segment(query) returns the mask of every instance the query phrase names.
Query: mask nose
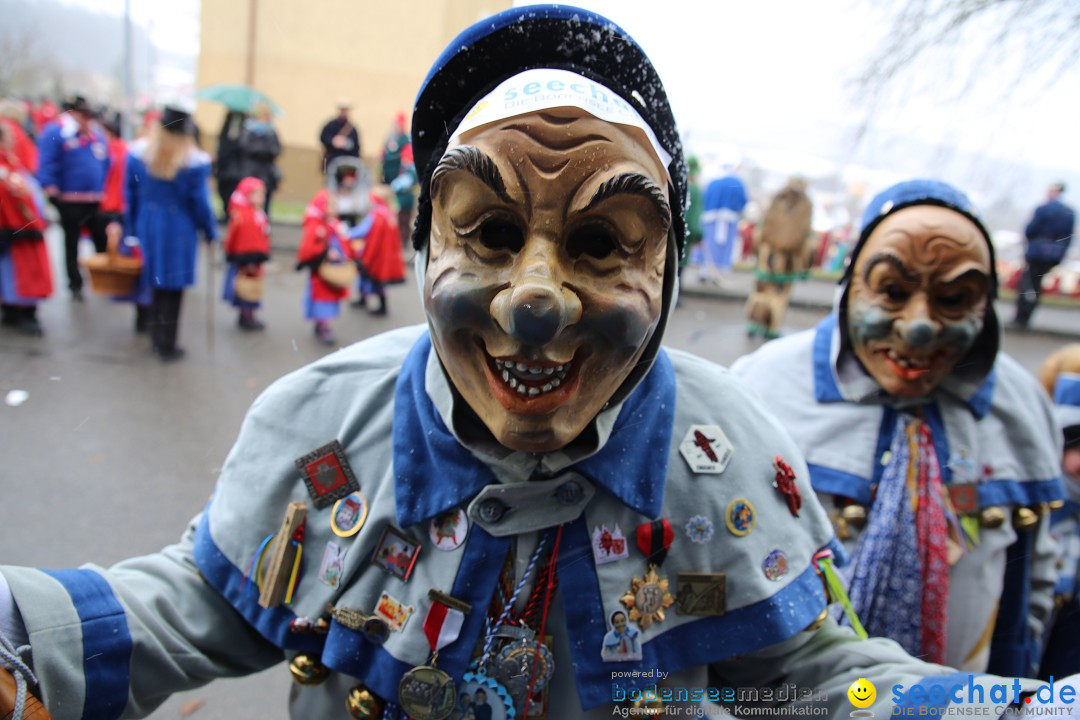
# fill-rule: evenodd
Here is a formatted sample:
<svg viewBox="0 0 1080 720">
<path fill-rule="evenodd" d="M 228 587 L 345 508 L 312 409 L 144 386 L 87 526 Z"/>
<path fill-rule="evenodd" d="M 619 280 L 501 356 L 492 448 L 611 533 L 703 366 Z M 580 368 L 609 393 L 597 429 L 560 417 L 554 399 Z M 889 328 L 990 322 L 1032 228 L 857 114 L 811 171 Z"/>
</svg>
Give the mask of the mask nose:
<svg viewBox="0 0 1080 720">
<path fill-rule="evenodd" d="M 530 283 L 513 289 L 510 301 L 509 333 L 521 342 L 528 345 L 543 345 L 552 340 L 565 325 L 566 305 L 558 289 L 546 284 Z"/>
<path fill-rule="evenodd" d="M 556 338 L 564 328 L 577 323 L 581 319 L 582 308 L 580 300 L 575 293 L 551 283 L 528 281 L 520 285 L 506 289 L 499 293 L 492 302 L 492 314 L 504 331 L 523 345 L 542 346 Z"/>
<path fill-rule="evenodd" d="M 908 310 L 898 328 L 902 341 L 914 348 L 926 348 L 932 345 L 938 335 L 938 325 L 930 316 L 928 306 L 924 299 L 917 296 L 911 299 Z"/>
</svg>

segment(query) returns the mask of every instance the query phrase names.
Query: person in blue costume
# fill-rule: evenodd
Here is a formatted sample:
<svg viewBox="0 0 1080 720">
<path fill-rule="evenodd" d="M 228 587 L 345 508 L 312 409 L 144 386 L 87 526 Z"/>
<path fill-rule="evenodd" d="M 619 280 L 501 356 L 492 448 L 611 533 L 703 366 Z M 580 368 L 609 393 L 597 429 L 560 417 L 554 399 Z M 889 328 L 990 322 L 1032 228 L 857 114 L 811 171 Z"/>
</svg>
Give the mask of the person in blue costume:
<svg viewBox="0 0 1080 720">
<path fill-rule="evenodd" d="M 701 715 L 723 687 L 781 690 L 797 710 L 838 715 L 851 709 L 845 691 L 859 678 L 878 683 L 877 714 L 949 705 L 937 695 L 961 681 L 980 691 L 971 706 L 1009 705 L 1034 683 L 1016 680 L 1014 698 L 996 704 L 988 688 L 1011 679 L 967 676 L 911 658 L 892 642 L 862 639 L 823 616 L 834 533 L 812 493 L 805 464 L 791 439 L 747 388 L 719 366 L 660 345 L 676 295 L 677 266 L 685 235 L 686 164 L 666 93 L 647 55 L 622 29 L 595 13 L 563 5 L 507 9 L 465 30 L 436 61 L 417 98 L 411 131 L 421 191 L 414 243 L 427 323 L 387 333 L 342 349 L 273 383 L 249 411 L 210 501 L 176 546 L 111 567 L 58 571 L 2 567 L 0 627 L 18 648 L 32 647 L 32 668 L 46 706 L 59 718 L 145 715 L 168 694 L 222 675 L 256 671 L 286 661 L 295 680 L 289 711 L 296 718 L 357 717 L 444 719 L 465 691 L 495 717 L 608 718 L 653 695 L 673 713 Z M 605 657 L 604 640 L 619 609 L 636 633 L 641 657 Z M 462 544 L 430 547 L 444 513 L 460 518 Z M 389 546 L 410 547 L 409 561 L 392 572 L 376 558 Z M 601 563 L 592 539 L 608 527 L 609 550 Z M 347 502 L 361 510 L 340 524 L 334 507 Z M 895 689 L 934 683 L 934 698 Z"/>
<path fill-rule="evenodd" d="M 834 310 L 818 327 L 768 345 L 736 362 L 732 371 L 749 382 L 786 426 L 807 458 L 812 485 L 830 512 L 853 561 L 845 574 L 854 611 L 870 634 L 891 637 L 913 654 L 966 670 L 1031 675 L 1037 671 L 1040 639 L 1051 604 L 1053 551 L 1045 521 L 1046 504 L 1061 498 L 1060 442 L 1049 403 L 1033 377 L 999 349 L 999 326 L 993 304 L 997 285 L 992 243 L 968 198 L 950 185 L 936 180 L 910 180 L 883 189 L 865 208 L 860 234 Z"/>
</svg>

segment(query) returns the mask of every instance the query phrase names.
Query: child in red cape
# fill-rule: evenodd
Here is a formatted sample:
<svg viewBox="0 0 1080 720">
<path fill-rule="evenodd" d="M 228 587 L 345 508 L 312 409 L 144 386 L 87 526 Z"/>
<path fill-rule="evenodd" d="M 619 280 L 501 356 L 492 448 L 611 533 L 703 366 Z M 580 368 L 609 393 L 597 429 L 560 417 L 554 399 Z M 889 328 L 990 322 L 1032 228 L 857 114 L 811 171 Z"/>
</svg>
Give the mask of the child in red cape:
<svg viewBox="0 0 1080 720">
<path fill-rule="evenodd" d="M 349 286 L 355 278 L 354 258 L 344 238 L 346 233 L 336 214 L 335 206 L 329 189 L 321 189 L 314 197 L 306 209 L 297 257 L 297 270 L 307 268 L 312 273 L 304 297 L 304 317 L 314 322 L 314 333 L 319 341 L 327 345 L 333 345 L 337 342 L 331 329 L 330 321 L 340 314 L 340 301 L 347 296 Z"/>
<path fill-rule="evenodd" d="M 230 197 L 228 207 L 229 225 L 224 244 L 224 249 L 229 266 L 224 282 L 223 299 L 239 309 L 238 326 L 245 330 L 261 330 L 266 326 L 254 316 L 261 304 L 263 271 L 262 266 L 270 257 L 269 222 L 263 210 L 266 189 L 263 181 L 254 177 L 247 177 L 240 181 Z"/>
<path fill-rule="evenodd" d="M 394 194 L 388 185 L 378 185 L 370 193 L 372 209 L 365 218 L 349 235 L 354 256 L 360 258 L 360 278 L 359 283 L 360 305 L 365 305 L 368 295 L 376 295 L 380 304 L 369 312 L 374 315 L 385 315 L 387 311 L 385 285 L 404 282 L 405 271 L 401 250 L 398 221 L 388 202 Z"/>
<path fill-rule="evenodd" d="M 13 327 L 27 334 L 41 336 L 43 332 L 36 316 L 37 301 L 51 296 L 53 287 L 49 260 L 43 234 L 46 224 L 43 218 L 43 199 L 34 179 L 17 157 L 14 150 L 14 135 L 6 124 L 0 124 L 0 307 L 3 325 Z"/>
</svg>

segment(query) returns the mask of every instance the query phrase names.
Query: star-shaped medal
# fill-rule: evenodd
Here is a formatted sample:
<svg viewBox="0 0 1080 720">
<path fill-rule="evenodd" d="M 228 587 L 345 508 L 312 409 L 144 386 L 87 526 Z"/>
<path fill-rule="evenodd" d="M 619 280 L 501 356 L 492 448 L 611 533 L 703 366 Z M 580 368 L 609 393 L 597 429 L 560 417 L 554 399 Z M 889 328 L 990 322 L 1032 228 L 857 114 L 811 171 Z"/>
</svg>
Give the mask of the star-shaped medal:
<svg viewBox="0 0 1080 720">
<path fill-rule="evenodd" d="M 650 564 L 649 569 L 643 578 L 633 578 L 630 590 L 620 598 L 620 602 L 629 609 L 629 621 L 637 623 L 642 630 L 647 630 L 654 622 L 662 622 L 665 618 L 664 608 L 671 606 L 674 602 L 673 596 L 668 592 L 669 582 L 666 578 L 660 578 L 656 572 L 654 564 Z"/>
</svg>

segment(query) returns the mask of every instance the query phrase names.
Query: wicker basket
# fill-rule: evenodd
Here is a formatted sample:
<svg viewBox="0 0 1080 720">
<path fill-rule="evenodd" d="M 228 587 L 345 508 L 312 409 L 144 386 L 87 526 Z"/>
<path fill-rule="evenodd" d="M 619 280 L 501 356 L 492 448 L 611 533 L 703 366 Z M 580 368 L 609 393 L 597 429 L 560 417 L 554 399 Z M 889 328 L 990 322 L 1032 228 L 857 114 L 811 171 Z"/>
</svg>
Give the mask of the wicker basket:
<svg viewBox="0 0 1080 720">
<path fill-rule="evenodd" d="M 142 269 L 142 259 L 122 256 L 117 251 L 119 240 L 119 235 L 109 234 L 106 253 L 98 253 L 79 262 L 89 271 L 92 290 L 97 293 L 114 296 L 131 295 Z"/>
</svg>

